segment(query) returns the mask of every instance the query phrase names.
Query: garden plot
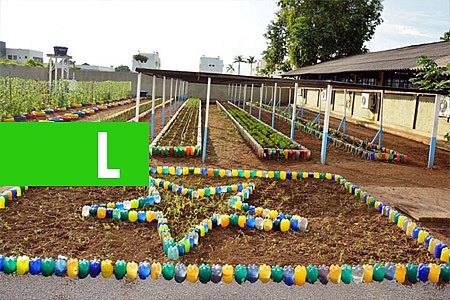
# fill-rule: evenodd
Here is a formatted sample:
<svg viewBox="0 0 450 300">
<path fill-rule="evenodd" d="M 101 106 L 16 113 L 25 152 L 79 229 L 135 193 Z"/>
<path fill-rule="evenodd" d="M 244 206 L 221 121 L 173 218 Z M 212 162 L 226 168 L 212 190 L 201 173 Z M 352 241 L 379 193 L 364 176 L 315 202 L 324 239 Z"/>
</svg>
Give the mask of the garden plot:
<svg viewBox="0 0 450 300">
<path fill-rule="evenodd" d="M 297 283 L 332 282 L 370 281 L 394 280 L 413 283 L 419 279 L 423 281 L 448 281 L 450 270 L 446 264 L 437 265 L 448 250 L 424 228 L 372 197 L 367 193 L 338 175 L 326 173 L 209 169 L 178 167 L 156 167 L 151 169 L 152 183 L 151 196 L 142 188 L 97 188 L 85 187 L 33 188 L 17 201 L 10 201 L 10 206 L 1 213 L 2 253 L 21 257 L 4 257 L 4 272 L 10 273 L 14 263 L 18 273 L 23 271 L 24 255 L 46 257 L 68 256 L 67 266 L 61 275 L 61 265 L 66 266 L 64 258 L 55 259 L 54 266 L 60 276 L 81 277 L 79 271 L 102 264 L 101 273 L 105 278 L 113 274 L 119 279 L 125 276 L 132 280 L 144 270 L 149 267 L 154 278 L 173 268 L 176 262 L 179 268 L 187 267 L 179 279 L 191 281 L 202 280 L 199 269 L 211 268 L 213 263 L 224 269 L 222 281 L 228 282 L 228 276 L 240 283 L 246 280 L 253 282 L 251 278 L 240 276 L 243 270 L 250 272 L 265 283 L 267 270 L 269 280 L 290 282 L 295 279 Z M 213 280 L 211 274 L 204 281 Z M 156 201 L 155 192 L 161 197 Z"/>
<path fill-rule="evenodd" d="M 246 140 L 250 143 L 252 147 L 257 153 L 258 157 L 263 158 L 274 158 L 297 159 L 308 159 L 310 156 L 310 150 L 290 139 L 280 132 L 270 127 L 247 113 L 230 102 L 228 102 L 222 106 L 219 102 L 218 104 L 226 113 L 230 118 L 238 130 Z"/>
<path fill-rule="evenodd" d="M 201 151 L 201 134 L 202 114 L 201 101 L 197 98 L 191 98 L 182 104 L 182 105 L 150 145 L 150 155 L 177 156 L 199 156 Z"/>
<path fill-rule="evenodd" d="M 336 148 L 341 149 L 361 158 L 364 158 L 371 161 L 378 160 L 393 162 L 408 162 L 408 156 L 397 151 L 385 147 L 381 147 L 366 140 L 360 139 L 350 135 L 346 134 L 334 129 L 329 129 L 329 134 L 327 142 L 331 144 Z M 301 118 L 297 116 L 295 126 L 308 134 L 313 135 L 317 138 L 322 139 L 323 126 Z M 291 122 L 291 112 L 281 108 L 276 108 L 276 118 L 280 119 L 290 124 Z M 263 110 L 271 114 L 273 108 L 267 105 L 263 104 Z M 257 108 L 260 106 L 254 106 Z"/>
</svg>

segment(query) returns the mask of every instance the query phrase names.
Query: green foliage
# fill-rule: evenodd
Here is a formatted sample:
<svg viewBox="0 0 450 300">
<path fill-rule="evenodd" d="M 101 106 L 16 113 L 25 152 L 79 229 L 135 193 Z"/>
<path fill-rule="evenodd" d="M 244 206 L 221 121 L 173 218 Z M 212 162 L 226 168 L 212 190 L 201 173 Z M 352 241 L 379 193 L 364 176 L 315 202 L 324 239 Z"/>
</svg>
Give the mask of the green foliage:
<svg viewBox="0 0 450 300">
<path fill-rule="evenodd" d="M 438 66 L 434 60 L 426 56 L 421 56 L 418 62 L 420 69 L 415 78 L 411 80 L 413 84 L 417 86 L 419 89 L 430 90 L 440 90 L 444 91 L 448 95 L 450 95 L 450 77 L 448 72 L 450 71 L 450 64 L 443 66 Z"/>
<path fill-rule="evenodd" d="M 240 63 L 245 63 L 245 60 L 243 56 L 242 55 L 239 55 L 235 56 L 233 63 L 234 61 L 234 63 L 238 63 L 238 75 L 240 75 Z"/>
<path fill-rule="evenodd" d="M 148 57 L 139 53 L 135 55 L 133 55 L 133 59 L 141 63 L 146 63 L 148 61 Z"/>
<path fill-rule="evenodd" d="M 247 59 L 247 63 L 250 64 L 250 75 L 252 75 L 253 64 L 254 64 L 258 61 L 255 58 L 255 56 L 249 56 Z"/>
<path fill-rule="evenodd" d="M 445 32 L 441 38 L 440 36 L 440 40 L 445 41 L 450 41 L 450 30 L 446 32 Z"/>
<path fill-rule="evenodd" d="M 266 64 L 266 73 L 272 73 L 277 70 L 287 69 L 292 65 L 297 68 L 333 59 L 368 52 L 364 44 L 371 39 L 377 26 L 382 23 L 381 12 L 383 7 L 380 0 L 279 0 L 277 5 L 281 8 L 276 15 L 276 19 L 270 23 L 264 36 L 268 41 L 268 47 L 263 53 Z"/>
<path fill-rule="evenodd" d="M 29 59 L 22 65 L 29 67 L 38 67 L 43 68 L 45 67 L 43 63 L 38 61 L 36 61 L 33 59 Z"/>
<path fill-rule="evenodd" d="M 15 60 L 4 59 L 0 59 L 0 65 L 14 65 L 19 66 L 20 64 Z"/>
<path fill-rule="evenodd" d="M 0 118 L 11 117 L 28 113 L 34 110 L 39 110 L 47 108 L 54 108 L 77 103 L 83 103 L 94 102 L 99 100 L 116 99 L 128 96 L 130 91 L 130 82 L 116 82 L 112 81 L 94 82 L 78 82 L 63 80 L 59 80 L 55 85 L 54 81 L 50 90 L 48 81 L 42 81 L 10 77 L 0 77 Z"/>
<path fill-rule="evenodd" d="M 234 65 L 232 64 L 228 64 L 226 69 L 227 71 L 227 73 L 234 73 L 235 69 L 234 70 Z"/>
<path fill-rule="evenodd" d="M 115 72 L 131 72 L 130 68 L 126 65 L 121 65 L 115 68 Z"/>
</svg>

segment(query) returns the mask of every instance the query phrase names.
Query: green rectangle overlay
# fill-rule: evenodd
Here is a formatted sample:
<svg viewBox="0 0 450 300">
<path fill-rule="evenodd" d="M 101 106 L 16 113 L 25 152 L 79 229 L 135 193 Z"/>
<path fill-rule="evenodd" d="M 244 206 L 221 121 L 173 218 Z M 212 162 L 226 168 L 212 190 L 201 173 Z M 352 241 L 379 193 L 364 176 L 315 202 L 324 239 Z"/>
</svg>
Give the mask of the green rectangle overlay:
<svg viewBox="0 0 450 300">
<path fill-rule="evenodd" d="M 0 148 L 0 186 L 28 185 L 33 186 L 148 186 L 149 154 L 149 134 L 148 123 L 122 122 L 109 123 L 101 122 L 54 123 L 49 122 L 28 122 L 24 123 L 0 123 L 0 137 L 3 142 Z M 119 170 L 120 178 L 99 178 L 99 132 L 106 132 L 106 141 L 103 153 L 107 154 L 105 168 Z M 105 141 L 105 134 L 101 134 L 103 138 Z"/>
</svg>

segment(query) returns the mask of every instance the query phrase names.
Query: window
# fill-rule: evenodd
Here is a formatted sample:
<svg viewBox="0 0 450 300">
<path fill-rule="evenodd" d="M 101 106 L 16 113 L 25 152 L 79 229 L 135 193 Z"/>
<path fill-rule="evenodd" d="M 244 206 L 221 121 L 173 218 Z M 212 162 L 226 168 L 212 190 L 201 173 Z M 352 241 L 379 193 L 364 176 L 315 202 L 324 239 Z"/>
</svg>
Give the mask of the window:
<svg viewBox="0 0 450 300">
<path fill-rule="evenodd" d="M 27 59 L 27 56 L 25 56 L 25 59 Z"/>
<path fill-rule="evenodd" d="M 13 55 L 13 59 L 16 60 L 17 60 L 17 55 Z"/>
<path fill-rule="evenodd" d="M 13 56 L 12 55 L 8 55 L 8 59 L 12 60 L 13 58 Z"/>
</svg>

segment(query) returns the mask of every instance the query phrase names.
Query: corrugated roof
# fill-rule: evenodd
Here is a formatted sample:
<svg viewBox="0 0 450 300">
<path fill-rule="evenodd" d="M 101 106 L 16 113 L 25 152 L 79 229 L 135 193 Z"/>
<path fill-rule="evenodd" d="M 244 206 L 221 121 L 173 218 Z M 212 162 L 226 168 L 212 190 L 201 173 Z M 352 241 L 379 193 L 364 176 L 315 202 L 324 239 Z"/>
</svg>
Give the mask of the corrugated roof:
<svg viewBox="0 0 450 300">
<path fill-rule="evenodd" d="M 290 76 L 310 74 L 318 74 L 341 73 L 354 72 L 377 71 L 411 70 L 418 69 L 417 62 L 421 55 L 426 55 L 436 61 L 440 65 L 444 65 L 450 61 L 450 41 L 441 41 L 432 43 L 415 45 L 388 50 L 350 56 L 321 63 L 311 66 L 300 68 L 283 74 L 283 76 Z"/>
</svg>

